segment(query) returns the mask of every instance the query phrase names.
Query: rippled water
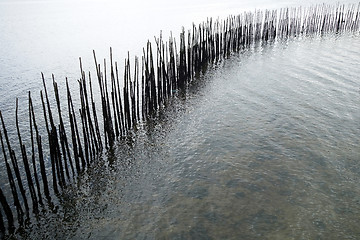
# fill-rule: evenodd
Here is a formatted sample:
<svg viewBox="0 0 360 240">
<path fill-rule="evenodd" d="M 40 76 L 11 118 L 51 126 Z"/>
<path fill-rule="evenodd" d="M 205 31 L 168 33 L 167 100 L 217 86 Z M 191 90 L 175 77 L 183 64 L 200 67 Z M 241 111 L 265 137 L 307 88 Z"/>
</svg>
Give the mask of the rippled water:
<svg viewBox="0 0 360 240">
<path fill-rule="evenodd" d="M 360 203 L 360 79 L 360 37 L 358 33 L 296 39 L 254 46 L 210 68 L 193 83 L 187 93 L 172 100 L 157 119 L 143 125 L 132 138 L 120 142 L 114 150 L 105 154 L 67 190 L 59 197 L 53 196 L 52 202 L 16 236 L 26 239 L 269 239 L 360 239 Z M 96 0 L 71 2 L 21 1 L 12 2 L 0 0 L 0 96 L 0 107 L 8 121 L 13 120 L 15 96 L 25 99 L 28 89 L 36 93 L 41 89 L 40 72 L 44 71 L 47 76 L 54 72 L 60 82 L 66 76 L 75 83 L 78 76 L 77 57 L 82 56 L 87 69 L 92 67 L 91 49 L 97 49 L 104 57 L 110 45 L 122 51 L 117 53 L 120 59 L 130 50 L 140 51 L 147 39 L 157 34 L 160 29 L 176 31 L 181 25 L 203 20 L 207 17 L 241 12 L 255 8 L 274 8 L 299 5 L 294 1 L 256 1 L 236 3 L 240 1 L 198 1 L 192 6 L 190 1 L 165 6 L 162 1 L 140 7 L 135 0 L 131 6 L 112 5 L 110 0 L 105 5 Z M 7 181 L 1 170 L 0 185 Z M 148 19 L 152 19 L 152 25 L 143 25 Z M 118 32 L 132 33 L 126 38 Z M 111 31 L 121 25 L 121 31 Z M 3 169 L 3 159 L 1 154 L 0 165 Z"/>
<path fill-rule="evenodd" d="M 210 69 L 193 84 L 185 96 L 178 97 L 164 110 L 159 118 L 147 124 L 131 140 L 120 142 L 116 150 L 103 157 L 81 178 L 78 185 L 64 193 L 54 213 L 46 213 L 27 230 L 31 239 L 41 236 L 62 239 L 296 239 L 359 239 L 360 201 L 360 147 L 360 66 L 359 61 L 360 35 L 345 34 L 339 35 L 298 39 L 257 46 L 233 56 Z"/>
</svg>

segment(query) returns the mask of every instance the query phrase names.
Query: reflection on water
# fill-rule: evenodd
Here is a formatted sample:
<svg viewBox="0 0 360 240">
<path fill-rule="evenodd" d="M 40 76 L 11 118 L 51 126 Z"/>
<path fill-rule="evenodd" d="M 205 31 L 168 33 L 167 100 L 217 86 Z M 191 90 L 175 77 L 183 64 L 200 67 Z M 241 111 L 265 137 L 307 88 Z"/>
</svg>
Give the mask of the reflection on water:
<svg viewBox="0 0 360 240">
<path fill-rule="evenodd" d="M 176 98 L 155 122 L 150 122 L 132 138 L 120 143 L 116 149 L 104 156 L 80 178 L 78 184 L 64 192 L 52 214 L 44 213 L 24 234 L 24 238 L 91 239 L 360 239 L 360 230 L 358 226 L 360 211 L 360 170 L 359 166 L 360 154 L 360 101 L 359 62 L 360 36 L 344 35 L 291 40 L 257 47 L 233 56 L 211 69 L 194 84 L 185 97 Z"/>
</svg>

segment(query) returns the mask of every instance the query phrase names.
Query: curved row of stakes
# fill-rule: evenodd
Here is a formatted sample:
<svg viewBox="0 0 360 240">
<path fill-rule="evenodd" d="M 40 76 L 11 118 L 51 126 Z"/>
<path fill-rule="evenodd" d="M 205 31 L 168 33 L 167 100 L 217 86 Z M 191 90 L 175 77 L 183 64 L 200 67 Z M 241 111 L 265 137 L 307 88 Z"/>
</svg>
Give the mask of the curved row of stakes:
<svg viewBox="0 0 360 240">
<path fill-rule="evenodd" d="M 98 83 L 100 91 L 101 112 L 102 122 L 98 119 L 92 84 L 91 75 L 87 76 L 80 65 L 82 75 L 79 81 L 80 109 L 75 109 L 69 85 L 66 80 L 67 96 L 67 113 L 62 112 L 57 82 L 53 79 L 56 107 L 52 108 L 49 100 L 49 96 L 43 75 L 44 90 L 40 92 L 43 113 L 41 121 L 45 123 L 47 136 L 41 136 L 38 127 L 39 119 L 35 114 L 30 91 L 28 98 L 28 122 L 30 139 L 28 144 L 31 148 L 31 156 L 29 156 L 20 134 L 18 115 L 18 101 L 16 101 L 16 126 L 18 142 L 21 151 L 16 154 L 10 141 L 1 111 L 0 116 L 1 121 L 0 134 L 2 152 L 6 168 L 1 174 L 7 175 L 12 196 L 6 196 L 0 186 L 0 236 L 13 233 L 25 224 L 30 211 L 37 213 L 45 201 L 51 202 L 52 193 L 58 194 L 78 176 L 103 151 L 113 147 L 117 140 L 126 136 L 138 126 L 152 116 L 179 90 L 184 90 L 195 78 L 196 74 L 204 69 L 210 64 L 215 64 L 231 54 L 259 42 L 266 42 L 298 36 L 318 35 L 331 32 L 359 32 L 360 22 L 359 4 L 346 6 L 342 5 L 319 5 L 307 8 L 297 8 L 248 12 L 222 20 L 209 19 L 188 31 L 183 30 L 180 34 L 179 52 L 177 48 L 175 38 L 171 37 L 165 43 L 160 35 L 156 40 L 156 59 L 153 55 L 150 41 L 144 49 L 140 68 L 139 59 L 135 57 L 134 74 L 131 74 L 130 57 L 126 58 L 123 82 L 121 87 L 117 63 L 113 64 L 112 53 L 110 48 L 110 75 L 106 71 L 106 61 L 104 60 L 103 71 L 94 54 Z M 44 156 L 43 141 L 48 141 L 50 157 Z M 44 160 L 50 158 L 52 171 L 47 173 Z M 69 122 L 69 129 L 65 128 L 64 121 Z M 22 159 L 20 168 L 18 158 Z M 22 168 L 26 173 L 21 173 Z"/>
</svg>

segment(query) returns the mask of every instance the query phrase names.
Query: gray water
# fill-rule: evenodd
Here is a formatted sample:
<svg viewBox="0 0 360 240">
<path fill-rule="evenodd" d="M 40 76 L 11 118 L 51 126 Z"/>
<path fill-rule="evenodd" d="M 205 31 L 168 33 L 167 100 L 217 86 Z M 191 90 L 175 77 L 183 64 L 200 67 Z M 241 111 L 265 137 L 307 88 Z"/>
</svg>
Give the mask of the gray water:
<svg viewBox="0 0 360 240">
<path fill-rule="evenodd" d="M 133 138 L 120 142 L 114 150 L 105 154 L 67 190 L 59 198 L 53 197 L 54 207 L 48 207 L 17 236 L 32 239 L 223 239 L 360 239 L 360 201 L 360 167 L 360 79 L 360 39 L 359 34 L 343 34 L 311 38 L 302 38 L 254 46 L 210 68 L 193 83 L 186 95 L 175 98 L 156 120 L 143 125 Z M 129 40 L 110 28 L 98 37 L 90 37 L 107 22 L 102 17 L 91 19 L 92 15 L 110 8 L 96 1 L 51 5 L 44 1 L 10 3 L 2 0 L 0 11 L 7 5 L 7 15 L 1 14 L 0 29 L 6 29 L 0 37 L 1 46 L 0 69 L 1 111 L 11 120 L 15 97 L 26 97 L 26 90 L 39 91 L 41 85 L 39 71 L 71 77 L 74 82 L 78 76 L 77 57 L 82 56 L 87 67 L 91 68 L 91 49 L 99 47 L 105 56 L 109 45 L 124 46 L 120 58 L 133 48 L 141 49 L 146 41 L 159 30 L 191 23 L 190 17 L 219 14 L 262 7 L 297 6 L 296 2 L 254 2 L 241 5 L 231 1 L 216 4 L 200 2 L 191 8 L 189 3 L 166 6 L 178 10 L 171 20 L 165 22 L 152 7 L 155 22 L 145 30 L 123 30 L 128 34 L 134 34 Z M 84 23 L 73 24 L 72 18 L 83 8 L 93 10 Z M 118 7 L 112 9 L 105 19 L 117 19 Z M 94 29 L 84 30 L 90 22 Z M 24 21 L 31 27 L 24 28 Z M 135 15 L 127 11 L 127 17 Z M 68 17 L 64 24 L 63 14 Z M 184 22 L 175 26 L 182 18 Z M 37 31 L 34 25 L 42 27 Z M 50 33 L 49 26 L 55 26 Z"/>
<path fill-rule="evenodd" d="M 80 180 L 79 184 L 64 193 L 57 213 L 44 215 L 30 230 L 30 237 L 46 236 L 61 239 L 301 239 L 359 239 L 360 193 L 360 147 L 360 84 L 358 76 L 360 72 L 359 60 L 360 40 L 359 35 L 346 34 L 311 38 L 298 39 L 258 46 L 235 55 L 210 69 L 193 84 L 186 96 L 176 98 L 159 118 L 149 123 L 130 142 L 120 142 L 118 147 L 94 165 Z"/>
<path fill-rule="evenodd" d="M 141 57 L 143 48 L 148 40 L 154 41 L 154 36 L 158 37 L 162 30 L 164 39 L 168 39 L 171 30 L 177 38 L 183 25 L 186 29 L 192 28 L 192 23 L 198 24 L 209 17 L 216 18 L 224 18 L 231 14 L 236 15 L 245 11 L 253 11 L 257 9 L 277 9 L 283 7 L 289 7 L 308 6 L 315 3 L 322 4 L 324 0 L 305 0 L 300 2 L 295 0 L 254 0 L 250 1 L 224 0 L 188 0 L 176 1 L 155 0 L 147 1 L 135 0 L 129 1 L 105 0 L 0 0 L 0 108 L 7 118 L 12 117 L 15 104 L 15 98 L 19 97 L 22 103 L 26 101 L 27 91 L 31 90 L 35 96 L 34 100 L 39 101 L 39 92 L 42 88 L 41 71 L 50 82 L 51 74 L 54 74 L 57 81 L 64 82 L 66 76 L 71 84 L 75 85 L 80 77 L 79 62 L 78 57 L 82 58 L 84 70 L 95 72 L 92 50 L 96 50 L 100 63 L 103 58 L 109 58 L 109 48 L 112 47 L 114 51 L 114 60 L 118 61 L 122 73 L 123 62 L 129 50 L 132 58 L 136 55 Z M 337 0 L 326 0 L 325 3 L 336 4 Z M 345 0 L 341 3 L 357 3 L 352 0 Z"/>
</svg>

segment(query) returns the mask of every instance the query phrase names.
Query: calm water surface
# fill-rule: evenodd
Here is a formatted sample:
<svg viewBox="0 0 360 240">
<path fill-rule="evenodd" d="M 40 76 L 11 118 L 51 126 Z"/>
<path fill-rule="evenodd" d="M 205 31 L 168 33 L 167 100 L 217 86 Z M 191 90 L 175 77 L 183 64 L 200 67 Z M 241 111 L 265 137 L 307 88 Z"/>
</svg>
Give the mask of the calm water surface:
<svg viewBox="0 0 360 240">
<path fill-rule="evenodd" d="M 81 178 L 79 185 L 65 192 L 56 214 L 46 214 L 29 230 L 31 238 L 45 235 L 49 237 L 76 239 L 289 239 L 359 239 L 360 201 L 360 170 L 359 166 L 360 152 L 360 100 L 359 63 L 360 39 L 357 34 L 292 40 L 254 47 L 237 55 L 212 68 L 193 85 L 186 96 L 177 98 L 154 123 L 149 123 L 132 141 L 119 143 L 118 148 L 106 156 Z"/>
<path fill-rule="evenodd" d="M 142 50 L 148 40 L 154 40 L 154 36 L 158 37 L 161 29 L 166 40 L 172 31 L 177 38 L 183 25 L 186 29 L 192 28 L 192 23 L 198 24 L 208 17 L 221 18 L 257 9 L 275 9 L 283 7 L 307 6 L 317 3 L 323 3 L 325 0 L 305 0 L 300 2 L 295 0 L 247 0 L 243 1 L 229 0 L 192 0 L 172 1 L 158 0 L 145 1 L 137 0 L 127 1 L 105 0 L 0 0 L 0 108 L 8 117 L 13 113 L 16 97 L 20 98 L 22 103 L 26 101 L 27 91 L 31 90 L 35 96 L 34 100 L 39 101 L 39 92 L 42 88 L 41 71 L 50 82 L 51 74 L 55 74 L 56 81 L 65 82 L 65 76 L 69 78 L 70 83 L 75 85 L 80 77 L 79 62 L 78 58 L 82 57 L 84 70 L 95 72 L 92 50 L 96 50 L 100 63 L 103 58 L 109 58 L 109 48 L 114 47 L 114 60 L 118 60 L 121 72 L 124 59 L 129 51 L 132 56 L 136 55 L 141 56 Z M 327 0 L 324 2 L 335 4 L 337 0 Z M 354 0 L 345 0 L 341 3 L 354 3 Z"/>
<path fill-rule="evenodd" d="M 143 126 L 132 139 L 122 142 L 111 152 L 105 154 L 80 178 L 78 183 L 66 190 L 59 198 L 53 197 L 54 206 L 44 210 L 19 236 L 30 239 L 241 239 L 360 239 L 360 203 L 360 103 L 360 39 L 359 34 L 338 35 L 299 39 L 254 46 L 209 69 L 205 74 L 200 76 L 185 95 L 174 99 L 158 118 Z M 8 121 L 13 119 L 15 97 L 22 97 L 25 102 L 27 90 L 37 92 L 41 89 L 40 72 L 53 73 L 62 80 L 67 76 L 76 83 L 79 73 L 76 59 L 81 55 L 88 70 L 92 68 L 91 49 L 99 49 L 101 56 L 107 56 L 108 46 L 122 48 L 118 55 L 121 60 L 128 50 L 141 51 L 147 40 L 161 30 L 178 30 L 180 26 L 203 20 L 208 17 L 258 8 L 273 8 L 298 5 L 295 1 L 257 1 L 240 4 L 229 1 L 220 3 L 199 1 L 191 7 L 190 1 L 164 6 L 161 1 L 141 7 L 136 3 L 126 7 L 102 4 L 97 1 L 84 1 L 49 4 L 45 1 L 20 1 L 14 2 L 0 1 L 0 44 L 0 107 Z M 165 14 L 166 22 L 156 6 L 172 10 Z M 154 23 L 141 28 L 145 20 L 152 19 Z M 6 176 L 1 172 L 0 180 L 6 183 Z M 4 166 L 1 154 L 0 167 Z M 130 19 L 131 25 L 123 24 Z M 120 34 L 116 27 L 128 37 Z"/>
</svg>

